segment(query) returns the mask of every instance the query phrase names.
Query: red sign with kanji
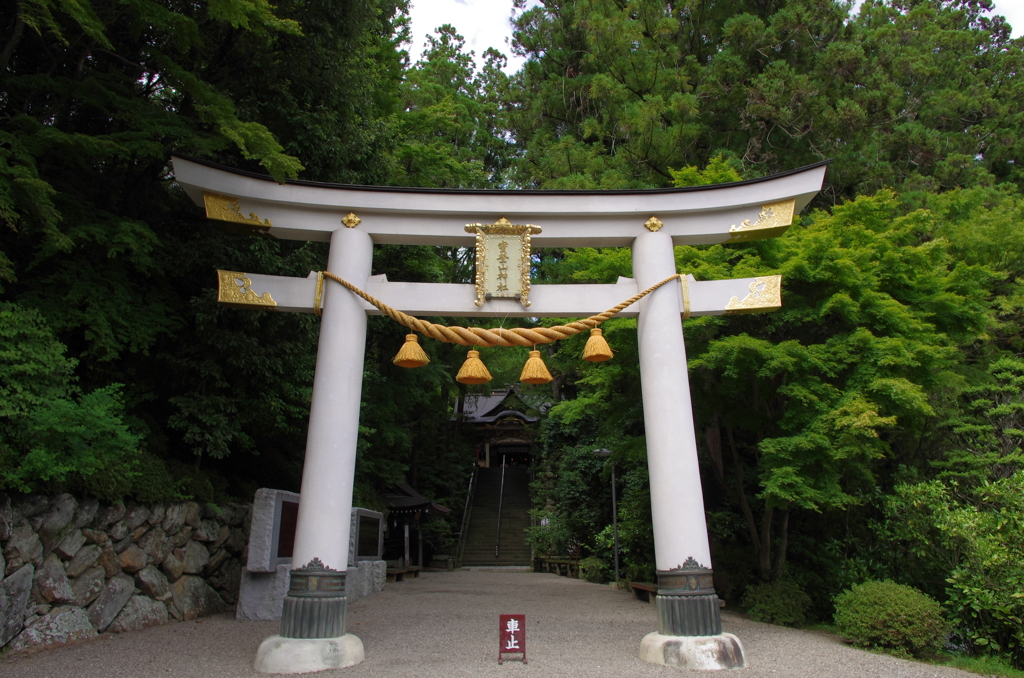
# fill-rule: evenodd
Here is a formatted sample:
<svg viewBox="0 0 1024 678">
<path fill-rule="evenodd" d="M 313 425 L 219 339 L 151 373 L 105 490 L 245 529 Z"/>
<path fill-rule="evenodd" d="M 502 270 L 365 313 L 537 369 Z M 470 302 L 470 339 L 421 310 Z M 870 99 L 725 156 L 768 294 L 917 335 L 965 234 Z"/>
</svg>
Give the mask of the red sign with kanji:
<svg viewBox="0 0 1024 678">
<path fill-rule="evenodd" d="M 498 663 L 502 664 L 502 654 L 515 653 L 522 654 L 523 663 L 527 664 L 526 651 L 526 616 L 522 614 L 502 614 L 499 620 L 499 646 Z"/>
</svg>

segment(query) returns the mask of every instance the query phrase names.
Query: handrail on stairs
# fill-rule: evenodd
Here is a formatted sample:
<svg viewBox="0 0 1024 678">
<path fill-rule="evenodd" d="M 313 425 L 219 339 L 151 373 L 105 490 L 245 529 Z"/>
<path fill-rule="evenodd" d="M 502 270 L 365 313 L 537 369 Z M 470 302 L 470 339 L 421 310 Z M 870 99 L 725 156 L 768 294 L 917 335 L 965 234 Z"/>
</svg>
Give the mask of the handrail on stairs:
<svg viewBox="0 0 1024 678">
<path fill-rule="evenodd" d="M 479 466 L 474 462 L 473 467 L 473 471 L 470 475 L 465 504 L 457 543 L 456 554 L 457 562 L 461 567 L 462 559 L 463 539 L 465 532 L 465 528 L 471 508 L 475 492 L 475 483 L 479 470 Z"/>
<path fill-rule="evenodd" d="M 501 520 L 503 496 L 505 469 L 505 453 L 502 456 L 502 467 L 501 482 L 499 494 L 499 501 L 497 519 L 497 527 L 495 547 L 495 558 L 499 558 L 499 549 L 501 525 Z"/>
</svg>

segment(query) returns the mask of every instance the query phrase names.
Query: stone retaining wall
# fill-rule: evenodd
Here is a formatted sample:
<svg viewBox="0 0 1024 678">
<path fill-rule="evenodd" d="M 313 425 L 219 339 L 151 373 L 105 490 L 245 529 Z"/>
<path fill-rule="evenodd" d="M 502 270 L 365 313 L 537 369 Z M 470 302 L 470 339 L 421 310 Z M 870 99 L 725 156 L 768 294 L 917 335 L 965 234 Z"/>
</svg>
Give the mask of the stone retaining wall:
<svg viewBox="0 0 1024 678">
<path fill-rule="evenodd" d="M 0 495 L 0 645 L 4 652 L 16 652 L 94 637 L 100 632 L 122 632 L 225 611 L 237 603 L 241 572 L 246 562 L 251 505 L 202 506 L 193 502 L 147 506 L 138 504 L 103 504 L 91 499 L 77 500 L 67 493 L 53 497 L 37 495 Z"/>
</svg>

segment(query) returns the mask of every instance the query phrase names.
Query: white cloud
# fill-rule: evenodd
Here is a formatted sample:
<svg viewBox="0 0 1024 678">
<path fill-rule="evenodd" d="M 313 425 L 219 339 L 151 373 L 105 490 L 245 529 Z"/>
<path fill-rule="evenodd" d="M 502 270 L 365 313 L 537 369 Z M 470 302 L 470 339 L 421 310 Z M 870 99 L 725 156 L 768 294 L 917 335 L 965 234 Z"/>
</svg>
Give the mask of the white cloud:
<svg viewBox="0 0 1024 678">
<path fill-rule="evenodd" d="M 466 40 L 466 49 L 474 51 L 478 64 L 482 63 L 481 56 L 488 47 L 495 47 L 509 58 L 508 72 L 513 72 L 521 66 L 522 60 L 512 56 L 510 45 L 512 27 L 510 21 L 513 8 L 512 0 L 413 0 L 410 11 L 412 41 L 408 48 L 414 62 L 422 54 L 426 40 L 425 36 L 433 33 L 436 28 L 446 23 L 452 24 Z M 534 0 L 527 5 L 540 4 Z"/>
</svg>

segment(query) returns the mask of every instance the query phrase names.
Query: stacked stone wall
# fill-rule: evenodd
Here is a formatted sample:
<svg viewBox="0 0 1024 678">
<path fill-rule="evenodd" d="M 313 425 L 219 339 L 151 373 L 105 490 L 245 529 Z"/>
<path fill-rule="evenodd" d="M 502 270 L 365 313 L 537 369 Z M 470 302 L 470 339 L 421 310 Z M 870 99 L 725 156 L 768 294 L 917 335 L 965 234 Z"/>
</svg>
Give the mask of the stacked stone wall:
<svg viewBox="0 0 1024 678">
<path fill-rule="evenodd" d="M 227 611 L 238 603 L 239 583 L 246 556 L 252 505 L 203 506 L 193 502 L 147 505 L 132 503 L 103 504 L 92 499 L 77 499 L 67 493 L 52 497 L 37 495 L 0 495 L 0 647 L 2 652 L 19 652 L 90 638 L 104 632 L 120 632 Z"/>
</svg>

